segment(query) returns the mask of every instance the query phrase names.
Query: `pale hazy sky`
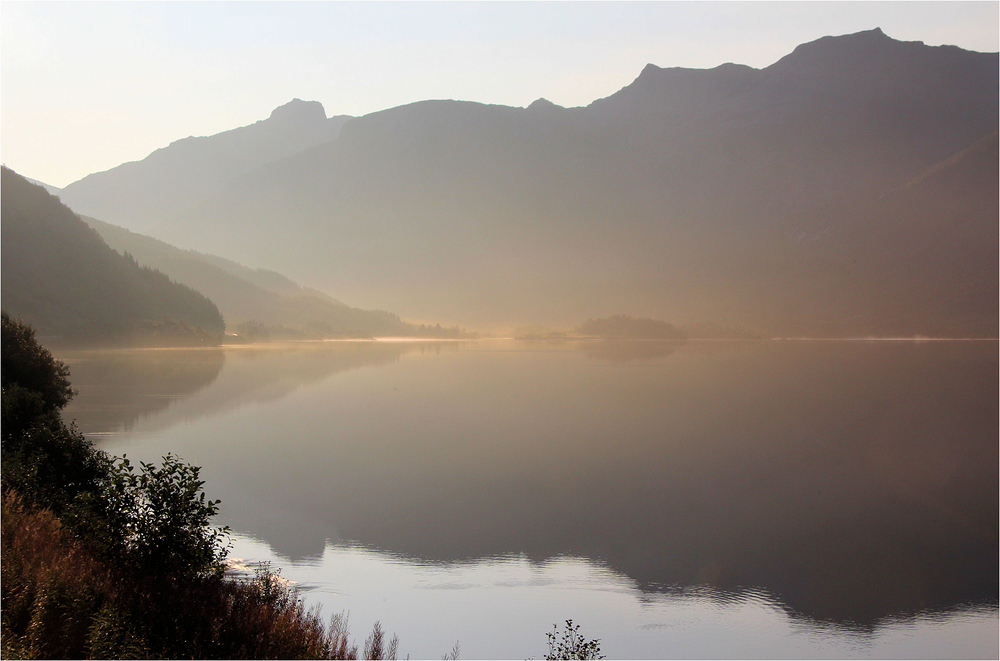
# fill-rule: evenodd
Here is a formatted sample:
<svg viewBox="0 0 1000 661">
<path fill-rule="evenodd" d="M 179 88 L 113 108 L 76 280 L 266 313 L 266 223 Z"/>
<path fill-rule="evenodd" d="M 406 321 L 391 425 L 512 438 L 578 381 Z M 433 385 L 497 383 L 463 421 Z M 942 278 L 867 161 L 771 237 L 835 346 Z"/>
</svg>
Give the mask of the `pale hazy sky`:
<svg viewBox="0 0 1000 661">
<path fill-rule="evenodd" d="M 266 118 L 272 109 L 295 97 L 322 102 L 328 114 L 360 115 L 424 99 L 450 98 L 523 107 L 541 96 L 563 106 L 585 105 L 630 83 L 646 64 L 708 68 L 728 61 L 764 68 L 802 43 L 830 34 L 843 34 L 879 27 L 892 38 L 996 52 L 1000 47 L 1000 2 L 287 2 L 5 2 L 0 3 L 0 159 L 22 174 L 59 186 L 127 161 L 141 159 L 155 149 L 188 135 L 209 135 Z"/>
</svg>

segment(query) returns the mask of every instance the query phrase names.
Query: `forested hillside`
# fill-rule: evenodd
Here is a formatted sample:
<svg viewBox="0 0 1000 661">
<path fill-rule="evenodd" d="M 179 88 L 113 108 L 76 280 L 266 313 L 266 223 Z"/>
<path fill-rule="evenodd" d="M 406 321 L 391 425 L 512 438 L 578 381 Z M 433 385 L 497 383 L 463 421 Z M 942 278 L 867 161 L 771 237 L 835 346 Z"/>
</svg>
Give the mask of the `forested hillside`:
<svg viewBox="0 0 1000 661">
<path fill-rule="evenodd" d="M 56 198 L 8 168 L 2 168 L 2 298 L 4 310 L 32 325 L 51 344 L 218 344 L 226 328 L 219 310 L 208 298 L 190 288 L 171 281 L 164 273 L 139 265 L 132 257 L 112 250 L 98 234 Z"/>
<path fill-rule="evenodd" d="M 227 321 L 229 332 L 238 334 L 250 340 L 263 340 L 418 335 L 427 337 L 458 336 L 457 329 L 422 328 L 402 321 L 397 314 L 378 310 L 366 310 L 350 307 L 319 291 L 303 287 L 278 273 L 262 269 L 251 269 L 227 259 L 190 250 L 181 250 L 161 241 L 85 216 L 84 220 L 94 228 L 110 246 L 121 252 L 130 254 L 139 262 L 163 272 L 172 279 L 207 295 L 218 305 Z"/>
</svg>

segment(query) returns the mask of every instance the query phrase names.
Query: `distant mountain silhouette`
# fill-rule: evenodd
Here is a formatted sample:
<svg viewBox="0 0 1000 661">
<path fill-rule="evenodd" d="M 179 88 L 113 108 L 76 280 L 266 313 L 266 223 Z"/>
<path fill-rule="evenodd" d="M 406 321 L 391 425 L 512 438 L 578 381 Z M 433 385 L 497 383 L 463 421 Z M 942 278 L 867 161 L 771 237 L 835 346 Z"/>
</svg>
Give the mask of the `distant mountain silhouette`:
<svg viewBox="0 0 1000 661">
<path fill-rule="evenodd" d="M 181 250 L 162 242 L 89 217 L 83 218 L 114 249 L 130 254 L 140 263 L 160 270 L 172 279 L 206 295 L 219 306 L 230 332 L 238 332 L 245 323 L 258 332 L 267 332 L 270 339 L 297 337 L 375 336 L 410 335 L 414 330 L 414 326 L 401 321 L 397 315 L 388 312 L 362 310 L 350 307 L 318 291 L 305 288 L 275 272 L 249 268 L 217 256 Z"/>
<path fill-rule="evenodd" d="M 169 280 L 163 273 L 140 266 L 131 256 L 119 254 L 107 246 L 98 234 L 55 197 L 7 168 L 2 168 L 2 243 L 2 303 L 4 310 L 32 325 L 47 344 L 174 344 L 195 345 L 220 343 L 224 328 L 223 319 L 214 304 L 198 292 Z"/>
<path fill-rule="evenodd" d="M 41 181 L 26 177 L 24 177 L 26 181 L 35 185 L 40 186 L 52 195 L 59 196 L 63 190 L 57 187 L 47 184 Z"/>
<path fill-rule="evenodd" d="M 231 180 L 260 166 L 335 139 L 349 116 L 327 117 L 320 102 L 295 99 L 273 111 L 267 120 L 207 137 L 190 137 L 176 141 L 139 161 L 126 163 L 104 172 L 94 173 L 60 190 L 61 199 L 78 212 L 142 231 L 159 219 L 169 218 L 172 212 L 181 211 L 198 202 L 206 195 L 216 193 Z"/>
<path fill-rule="evenodd" d="M 524 109 L 454 101 L 424 101 L 355 118 L 344 125 L 338 138 L 250 170 L 186 207 L 144 212 L 118 222 L 177 244 L 279 271 L 313 287 L 333 288 L 366 305 L 486 327 L 533 323 L 568 326 L 612 309 L 687 325 L 709 322 L 766 334 L 998 334 L 996 272 L 997 174 L 987 157 L 951 169 L 952 185 L 940 180 L 902 188 L 921 173 L 955 156 L 998 128 L 998 55 L 892 40 L 878 29 L 806 43 L 764 70 L 728 63 L 710 70 L 646 67 L 632 84 L 583 108 L 562 108 L 541 99 Z M 156 199 L 135 188 L 135 209 L 159 209 Z M 120 191 L 94 184 L 109 199 Z"/>
</svg>

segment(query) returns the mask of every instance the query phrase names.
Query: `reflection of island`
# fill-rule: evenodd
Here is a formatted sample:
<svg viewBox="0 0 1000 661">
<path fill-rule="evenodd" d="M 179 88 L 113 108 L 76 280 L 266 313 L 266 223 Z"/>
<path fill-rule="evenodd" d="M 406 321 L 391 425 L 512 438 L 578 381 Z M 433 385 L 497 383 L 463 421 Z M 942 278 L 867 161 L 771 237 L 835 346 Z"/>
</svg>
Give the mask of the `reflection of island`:
<svg viewBox="0 0 1000 661">
<path fill-rule="evenodd" d="M 569 554 L 598 560 L 633 578 L 646 591 L 681 590 L 699 586 L 730 593 L 754 586 L 776 596 L 794 613 L 818 620 L 869 628 L 885 617 L 947 610 L 969 603 L 996 604 L 998 589 L 996 347 L 913 346 L 814 345 L 782 348 L 753 344 L 725 356 L 711 356 L 702 373 L 690 367 L 691 356 L 667 363 L 677 379 L 664 381 L 643 370 L 641 385 L 550 373 L 511 392 L 476 382 L 433 389 L 417 401 L 386 401 L 383 419 L 410 419 L 399 407 L 421 410 L 438 424 L 382 434 L 361 431 L 364 425 L 344 425 L 332 435 L 329 458 L 298 466 L 266 493 L 276 518 L 240 516 L 249 531 L 291 558 L 320 554 L 325 539 L 350 540 L 425 561 L 452 561 L 521 552 L 536 560 Z M 497 396 L 501 413 L 486 420 L 465 413 L 476 401 L 456 394 L 462 389 Z M 526 436 L 518 430 L 536 424 L 539 409 L 546 409 L 561 425 Z M 608 401 L 610 386 L 623 388 L 618 401 Z"/>
<path fill-rule="evenodd" d="M 581 341 L 578 347 L 588 358 L 596 360 L 621 363 L 649 361 L 671 355 L 678 347 L 681 341 L 645 340 L 597 340 L 595 341 Z"/>
<path fill-rule="evenodd" d="M 645 318 L 635 318 L 625 315 L 614 315 L 600 319 L 590 319 L 577 327 L 573 333 L 553 331 L 540 327 L 524 327 L 515 331 L 514 336 L 518 341 L 557 347 L 564 347 L 571 341 L 591 359 L 614 362 L 646 361 L 670 355 L 678 342 L 685 341 L 685 335 L 671 324 L 660 320 Z"/>
<path fill-rule="evenodd" d="M 672 354 L 680 342 L 685 341 L 685 335 L 670 323 L 649 318 L 635 318 L 625 315 L 614 315 L 603 319 L 590 319 L 577 327 L 573 333 L 554 331 L 542 328 L 523 327 L 514 332 L 516 340 L 538 346 L 563 347 L 572 346 L 594 360 L 622 363 L 649 361 Z"/>
<path fill-rule="evenodd" d="M 581 335 L 611 340 L 684 340 L 686 336 L 671 324 L 665 321 L 647 318 L 634 318 L 627 315 L 613 315 L 606 318 L 588 320 L 577 328 L 576 332 Z"/>
<path fill-rule="evenodd" d="M 101 350 L 63 352 L 58 355 L 71 369 L 70 380 L 77 394 L 62 414 L 67 421 L 75 420 L 84 434 L 103 433 L 131 429 L 138 420 L 164 412 L 175 402 L 198 393 L 216 380 L 225 363 L 225 352 L 217 348 L 199 349 Z"/>
</svg>

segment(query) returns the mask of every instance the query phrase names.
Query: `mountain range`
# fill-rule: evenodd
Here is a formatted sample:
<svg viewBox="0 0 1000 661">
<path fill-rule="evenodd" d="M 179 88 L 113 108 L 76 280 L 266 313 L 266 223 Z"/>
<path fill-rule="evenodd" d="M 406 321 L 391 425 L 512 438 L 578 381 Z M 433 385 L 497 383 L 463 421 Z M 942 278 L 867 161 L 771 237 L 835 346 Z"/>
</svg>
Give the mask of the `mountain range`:
<svg viewBox="0 0 1000 661">
<path fill-rule="evenodd" d="M 562 108 L 541 98 L 524 109 L 448 100 L 423 101 L 355 118 L 327 118 L 319 103 L 295 100 L 259 123 L 210 137 L 181 140 L 137 162 L 85 177 L 58 192 L 72 209 L 175 244 L 287 274 L 295 280 L 370 307 L 488 329 L 526 323 L 573 326 L 583 319 L 619 314 L 667 319 L 678 324 L 716 323 L 774 335 L 844 336 L 871 335 L 998 336 L 998 55 L 894 40 L 877 30 L 811 41 L 763 70 L 729 63 L 709 70 L 646 67 L 632 84 L 583 108 Z"/>
</svg>

